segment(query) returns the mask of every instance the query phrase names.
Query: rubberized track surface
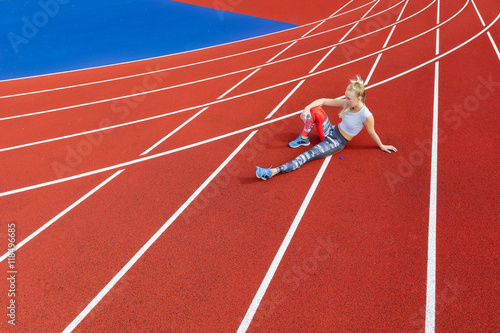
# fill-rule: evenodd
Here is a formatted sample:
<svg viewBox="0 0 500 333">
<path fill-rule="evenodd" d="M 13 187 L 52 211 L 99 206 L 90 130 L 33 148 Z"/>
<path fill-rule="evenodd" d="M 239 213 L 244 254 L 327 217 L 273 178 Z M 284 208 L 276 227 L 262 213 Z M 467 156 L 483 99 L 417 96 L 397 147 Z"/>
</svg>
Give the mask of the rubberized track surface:
<svg viewBox="0 0 500 333">
<path fill-rule="evenodd" d="M 15 287 L 16 326 L 9 325 L 6 314 L 1 319 L 2 330 L 25 332 L 407 332 L 493 332 L 500 328 L 498 298 L 498 144 L 499 35 L 498 4 L 491 0 L 317 1 L 304 8 L 286 6 L 284 1 L 269 6 L 269 18 L 301 24 L 299 28 L 225 45 L 176 55 L 99 68 L 0 82 L 1 188 L 3 270 L 8 276 L 8 224 L 15 224 L 15 283 L 4 278 L 1 285 L 4 312 L 9 313 L 7 291 Z M 366 80 L 367 103 L 376 118 L 376 129 L 383 142 L 398 147 L 398 153 L 381 153 L 364 130 L 338 155 L 304 165 L 300 170 L 263 182 L 255 177 L 254 166 L 280 165 L 302 151 L 286 148 L 302 129 L 297 113 L 316 98 L 342 96 L 349 79 L 358 74 Z M 253 14 L 262 3 L 240 1 L 221 9 Z M 336 108 L 327 110 L 333 123 L 338 121 Z"/>
</svg>

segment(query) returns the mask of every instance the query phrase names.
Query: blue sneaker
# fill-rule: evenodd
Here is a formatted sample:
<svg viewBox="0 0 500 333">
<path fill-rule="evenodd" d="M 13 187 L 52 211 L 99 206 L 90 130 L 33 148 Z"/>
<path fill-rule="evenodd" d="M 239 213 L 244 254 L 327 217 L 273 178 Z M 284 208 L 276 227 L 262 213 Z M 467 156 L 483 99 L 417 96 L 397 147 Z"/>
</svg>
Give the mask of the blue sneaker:
<svg viewBox="0 0 500 333">
<path fill-rule="evenodd" d="M 307 136 L 304 140 L 302 137 L 302 135 L 299 135 L 299 137 L 293 141 L 289 143 L 289 146 L 292 148 L 297 148 L 300 146 L 308 146 L 310 145 L 310 141 L 308 137 Z"/>
<path fill-rule="evenodd" d="M 269 168 L 265 169 L 257 166 L 255 168 L 257 177 L 263 180 L 266 180 L 272 177 L 273 175 L 272 170 Z"/>
</svg>

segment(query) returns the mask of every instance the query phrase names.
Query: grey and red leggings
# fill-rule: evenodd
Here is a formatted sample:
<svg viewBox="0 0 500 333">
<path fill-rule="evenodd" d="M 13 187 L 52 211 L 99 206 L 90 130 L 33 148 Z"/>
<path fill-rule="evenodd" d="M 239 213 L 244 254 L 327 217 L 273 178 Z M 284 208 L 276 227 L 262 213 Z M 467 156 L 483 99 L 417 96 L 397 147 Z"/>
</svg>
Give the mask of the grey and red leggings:
<svg viewBox="0 0 500 333">
<path fill-rule="evenodd" d="M 304 164 L 308 162 L 334 154 L 342 150 L 348 142 L 342 135 L 339 130 L 337 125 L 332 126 L 324 110 L 320 107 L 311 108 L 311 125 L 308 132 L 304 126 L 303 136 L 308 136 L 310 130 L 316 123 L 316 128 L 320 138 L 321 142 L 291 161 L 282 165 L 277 168 L 278 173 L 286 173 L 298 169 Z"/>
</svg>

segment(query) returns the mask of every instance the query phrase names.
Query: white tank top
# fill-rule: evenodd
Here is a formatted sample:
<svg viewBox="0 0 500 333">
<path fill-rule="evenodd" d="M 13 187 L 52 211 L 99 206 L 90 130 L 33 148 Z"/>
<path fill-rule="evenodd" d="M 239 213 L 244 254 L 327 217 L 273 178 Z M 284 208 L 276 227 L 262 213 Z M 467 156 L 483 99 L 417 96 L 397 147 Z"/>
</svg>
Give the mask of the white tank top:
<svg viewBox="0 0 500 333">
<path fill-rule="evenodd" d="M 342 130 L 347 134 L 351 136 L 356 136 L 362 129 L 364 125 L 365 120 L 372 114 L 365 105 L 361 110 L 355 113 L 351 112 L 348 113 L 342 117 L 342 121 L 339 125 Z"/>
</svg>

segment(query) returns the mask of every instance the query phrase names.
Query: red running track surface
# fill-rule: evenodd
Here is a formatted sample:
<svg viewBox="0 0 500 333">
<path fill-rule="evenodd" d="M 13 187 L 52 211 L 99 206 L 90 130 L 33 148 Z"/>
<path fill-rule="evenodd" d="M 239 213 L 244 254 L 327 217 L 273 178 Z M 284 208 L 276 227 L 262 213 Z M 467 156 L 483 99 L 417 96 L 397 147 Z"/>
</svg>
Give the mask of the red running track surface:
<svg viewBox="0 0 500 333">
<path fill-rule="evenodd" d="M 2 269 L 9 278 L 0 283 L 3 304 L 2 331 L 37 332 L 442 332 L 490 332 L 498 330 L 498 164 L 496 135 L 499 123 L 495 107 L 499 101 L 498 4 L 491 0 L 363 1 L 262 2 L 220 0 L 209 6 L 302 25 L 295 29 L 230 44 L 175 55 L 86 70 L 0 82 L 2 181 L 0 186 Z M 368 105 L 376 120 L 376 130 L 383 142 L 398 147 L 398 153 L 387 154 L 379 150 L 364 130 L 339 155 L 305 164 L 300 170 L 263 182 L 255 177 L 254 166 L 282 165 L 306 149 L 289 150 L 287 144 L 302 130 L 298 112 L 315 99 L 341 97 L 347 84 L 357 73 L 366 81 Z M 9 234 L 15 234 L 15 261 L 8 257 Z M 337 109 L 326 109 L 332 122 L 338 123 Z M 10 312 L 15 313 L 15 326 L 8 324 Z M 190 0 L 192 4 L 208 6 L 206 2 Z M 6 309 L 14 299 L 15 310 Z M 320 142 L 313 132 L 311 143 Z"/>
</svg>

